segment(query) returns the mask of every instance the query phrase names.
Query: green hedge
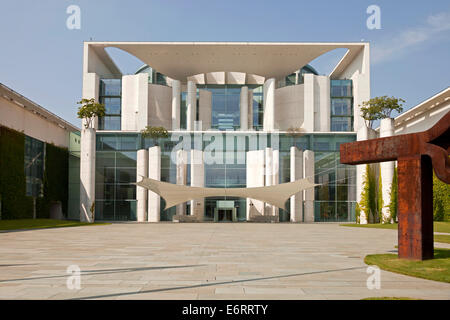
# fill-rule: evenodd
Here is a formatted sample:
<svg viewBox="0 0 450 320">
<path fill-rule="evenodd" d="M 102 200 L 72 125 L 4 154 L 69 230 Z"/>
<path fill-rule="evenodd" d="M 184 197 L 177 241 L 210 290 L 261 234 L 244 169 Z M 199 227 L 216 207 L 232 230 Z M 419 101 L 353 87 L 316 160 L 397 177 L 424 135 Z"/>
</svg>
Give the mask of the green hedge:
<svg viewBox="0 0 450 320">
<path fill-rule="evenodd" d="M 33 198 L 26 196 L 26 185 L 24 165 L 25 134 L 2 126 L 0 126 L 0 194 L 2 219 L 21 219 L 33 217 Z M 67 216 L 68 196 L 68 150 L 51 144 L 46 144 L 45 163 L 43 184 L 44 197 L 36 199 L 36 212 L 37 218 L 49 218 L 50 214 L 50 206 L 53 201 L 61 201 L 63 213 Z"/>
<path fill-rule="evenodd" d="M 450 221 L 450 185 L 445 183 L 438 179 L 433 172 L 433 211 L 434 221 Z"/>
<path fill-rule="evenodd" d="M 2 219 L 11 219 L 32 218 L 33 212 L 33 203 L 32 198 L 26 196 L 26 189 L 24 165 L 25 134 L 0 126 L 0 190 Z"/>
</svg>

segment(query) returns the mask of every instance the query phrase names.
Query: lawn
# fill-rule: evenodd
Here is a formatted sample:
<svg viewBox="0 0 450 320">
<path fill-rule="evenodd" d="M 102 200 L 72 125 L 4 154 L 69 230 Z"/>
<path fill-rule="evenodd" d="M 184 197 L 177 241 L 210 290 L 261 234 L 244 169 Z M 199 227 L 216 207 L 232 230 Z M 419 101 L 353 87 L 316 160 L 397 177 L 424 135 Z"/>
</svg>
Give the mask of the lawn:
<svg viewBox="0 0 450 320">
<path fill-rule="evenodd" d="M 450 245 L 450 235 L 446 235 L 436 234 L 434 236 L 434 242 L 447 243 L 449 243 Z"/>
<path fill-rule="evenodd" d="M 75 221 L 65 220 L 43 219 L 18 219 L 16 220 L 0 220 L 0 230 L 9 230 L 32 229 L 49 228 L 72 227 L 79 226 L 100 225 L 104 225 L 109 223 L 90 223 Z"/>
<path fill-rule="evenodd" d="M 450 283 L 450 249 L 444 249 L 434 248 L 434 259 L 419 261 L 401 259 L 400 260 L 396 254 L 381 254 L 367 255 L 364 260 L 365 263 L 369 265 L 376 265 L 381 269 L 393 272 L 416 277 L 421 278 L 438 281 Z"/>
<path fill-rule="evenodd" d="M 352 227 L 373 228 L 391 229 L 395 229 L 395 231 L 398 227 L 398 223 L 392 224 L 359 224 L 353 223 L 351 224 L 340 224 L 340 226 Z M 446 221 L 443 222 L 439 221 L 433 223 L 434 232 L 450 233 L 450 222 Z"/>
<path fill-rule="evenodd" d="M 360 300 L 422 300 L 422 299 L 406 297 L 368 297 Z"/>
</svg>

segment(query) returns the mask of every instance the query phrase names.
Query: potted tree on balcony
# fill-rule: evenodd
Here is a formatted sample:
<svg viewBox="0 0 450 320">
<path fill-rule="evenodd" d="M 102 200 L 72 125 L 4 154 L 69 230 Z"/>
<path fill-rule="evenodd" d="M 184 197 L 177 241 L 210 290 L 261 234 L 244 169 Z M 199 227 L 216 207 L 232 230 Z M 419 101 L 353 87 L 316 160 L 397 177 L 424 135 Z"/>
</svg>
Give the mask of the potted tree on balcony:
<svg viewBox="0 0 450 320">
<path fill-rule="evenodd" d="M 96 102 L 94 98 L 90 99 L 83 99 L 76 104 L 82 104 L 78 109 L 77 115 L 80 119 L 84 120 L 84 125 L 85 129 L 93 128 L 93 122 L 96 117 L 101 117 L 105 116 L 105 108 L 104 104 Z"/>
<path fill-rule="evenodd" d="M 167 130 L 163 127 L 153 126 L 146 126 L 145 129 L 141 130 L 141 134 L 144 138 L 148 137 L 152 139 L 153 141 L 154 146 L 159 146 L 159 139 L 164 138 L 168 138 L 169 135 Z"/>
</svg>

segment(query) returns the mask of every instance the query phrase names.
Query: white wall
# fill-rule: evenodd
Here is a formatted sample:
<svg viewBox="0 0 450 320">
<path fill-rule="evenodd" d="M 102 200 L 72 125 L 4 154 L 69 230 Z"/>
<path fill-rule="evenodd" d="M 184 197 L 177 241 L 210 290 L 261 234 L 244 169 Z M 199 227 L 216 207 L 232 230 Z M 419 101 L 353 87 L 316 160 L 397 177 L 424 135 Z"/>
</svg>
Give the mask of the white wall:
<svg viewBox="0 0 450 320">
<path fill-rule="evenodd" d="M 339 77 L 339 79 L 350 79 L 353 81 L 353 85 L 354 127 L 354 131 L 358 131 L 359 128 L 364 125 L 364 121 L 360 115 L 360 106 L 363 101 L 368 101 L 370 98 L 370 51 L 369 44 L 366 44 L 356 57 L 344 70 Z"/>
<path fill-rule="evenodd" d="M 69 132 L 56 124 L 43 118 L 0 96 L 0 125 L 10 128 L 17 131 L 21 131 L 25 134 L 36 139 L 49 143 L 53 143 L 58 146 L 63 147 L 69 147 Z"/>
<path fill-rule="evenodd" d="M 172 126 L 172 88 L 167 86 L 152 84 L 148 84 L 148 125 L 153 126 L 162 126 L 169 130 Z"/>
<path fill-rule="evenodd" d="M 304 84 L 288 86 L 276 89 L 275 94 L 276 105 L 275 120 L 275 128 L 281 130 L 285 130 L 291 127 L 298 128 L 303 127 L 304 121 Z"/>
<path fill-rule="evenodd" d="M 127 75 L 122 77 L 122 94 L 121 125 L 121 129 L 125 131 L 130 130 L 142 130 L 147 125 L 149 97 L 148 82 L 148 74 L 138 74 L 136 75 Z"/>
<path fill-rule="evenodd" d="M 212 106 L 212 93 L 209 91 L 200 89 L 199 92 L 199 119 L 202 123 L 202 130 L 207 130 L 211 128 Z"/>
</svg>

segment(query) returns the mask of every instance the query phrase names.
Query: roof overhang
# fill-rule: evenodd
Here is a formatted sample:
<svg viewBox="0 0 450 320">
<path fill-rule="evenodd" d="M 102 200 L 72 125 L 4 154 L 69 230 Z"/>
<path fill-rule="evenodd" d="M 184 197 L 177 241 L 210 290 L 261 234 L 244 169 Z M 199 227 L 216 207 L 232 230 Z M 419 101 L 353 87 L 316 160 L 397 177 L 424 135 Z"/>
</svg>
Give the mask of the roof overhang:
<svg viewBox="0 0 450 320">
<path fill-rule="evenodd" d="M 447 88 L 438 93 L 422 102 L 416 106 L 404 112 L 395 118 L 395 128 L 403 125 L 409 121 L 415 119 L 424 113 L 433 109 L 439 108 L 443 106 L 450 100 L 450 87 Z"/>
<path fill-rule="evenodd" d="M 53 123 L 58 126 L 70 132 L 74 132 L 81 130 L 79 128 L 73 125 L 51 112 L 34 102 L 10 88 L 0 82 L 0 96 L 14 103 L 18 106 L 48 121 Z"/>
<path fill-rule="evenodd" d="M 345 68 L 352 60 L 368 43 L 361 42 L 355 43 L 294 43 L 288 42 L 282 43 L 260 42 L 85 42 L 88 46 L 93 48 L 100 57 L 105 57 L 105 48 L 112 47 L 121 49 L 133 55 L 149 66 L 173 79 L 184 81 L 191 76 L 203 73 L 226 71 L 231 72 L 239 72 L 258 75 L 266 78 L 274 78 L 279 79 L 297 70 L 323 54 L 338 48 L 347 48 L 348 52 L 340 62 L 337 68 Z M 336 70 L 332 73 L 338 74 L 340 69 Z"/>
</svg>

